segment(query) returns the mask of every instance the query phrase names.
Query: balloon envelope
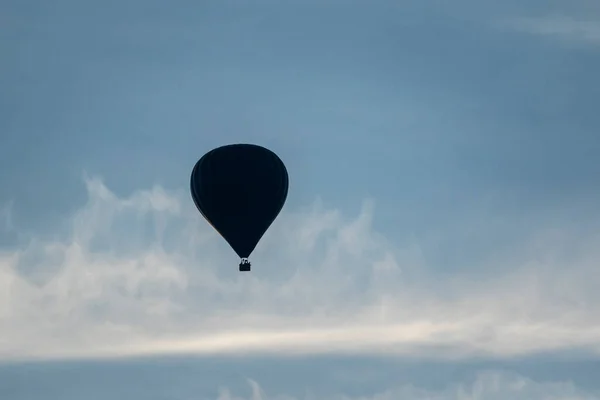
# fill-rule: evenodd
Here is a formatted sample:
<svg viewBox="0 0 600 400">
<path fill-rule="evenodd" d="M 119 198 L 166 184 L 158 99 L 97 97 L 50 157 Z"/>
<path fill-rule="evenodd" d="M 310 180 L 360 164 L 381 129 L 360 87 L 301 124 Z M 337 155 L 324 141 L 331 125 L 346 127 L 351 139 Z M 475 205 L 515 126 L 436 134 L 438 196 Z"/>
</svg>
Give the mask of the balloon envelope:
<svg viewBox="0 0 600 400">
<path fill-rule="evenodd" d="M 234 144 L 216 148 L 204 155 L 194 166 L 191 176 L 191 195 L 199 211 L 213 227 L 229 244 L 240 258 L 248 258 L 264 234 L 278 215 L 287 199 L 289 179 L 285 165 L 275 153 L 261 146 L 249 144 Z"/>
</svg>

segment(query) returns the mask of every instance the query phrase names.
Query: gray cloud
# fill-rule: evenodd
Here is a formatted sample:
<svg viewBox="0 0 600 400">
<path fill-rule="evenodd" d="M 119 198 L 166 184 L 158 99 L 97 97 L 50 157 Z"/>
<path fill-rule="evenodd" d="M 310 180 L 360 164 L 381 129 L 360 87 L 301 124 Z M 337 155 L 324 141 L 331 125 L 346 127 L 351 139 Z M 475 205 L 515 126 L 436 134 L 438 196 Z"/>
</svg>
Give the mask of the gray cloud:
<svg viewBox="0 0 600 400">
<path fill-rule="evenodd" d="M 258 400 L 312 400 L 323 399 L 346 400 L 409 400 L 493 400 L 497 399 L 556 400 L 562 399 L 581 400 L 591 400 L 600 398 L 596 394 L 584 392 L 570 382 L 537 382 L 528 378 L 514 374 L 491 371 L 487 371 L 478 374 L 472 382 L 459 383 L 441 390 L 429 390 L 410 385 L 400 386 L 370 395 L 356 396 L 351 396 L 343 394 L 325 396 L 312 393 L 302 397 L 291 396 L 282 394 L 267 394 L 256 381 L 249 379 L 248 383 L 250 395 L 238 396 L 226 388 L 221 389 L 218 400 L 243 400 L 247 399 Z"/>
<path fill-rule="evenodd" d="M 596 19 L 588 19 L 576 18 L 564 15 L 550 15 L 541 17 L 527 17 L 515 18 L 504 23 L 503 26 L 518 31 L 537 35 L 554 37 L 563 40 L 574 42 L 581 42 L 596 45 L 600 44 L 600 20 Z"/>
<path fill-rule="evenodd" d="M 319 354 L 323 353 L 412 354 L 437 358 L 487 354 L 499 357 L 576 347 L 599 351 L 600 323 L 597 297 L 599 237 L 579 238 L 566 231 L 540 232 L 511 257 L 499 255 L 488 263 L 507 263 L 487 274 L 457 273 L 450 275 L 428 265 L 419 242 L 394 243 L 376 232 L 370 224 L 375 210 L 373 202 L 366 202 L 358 215 L 351 218 L 317 203 L 300 210 L 286 210 L 269 231 L 252 257 L 256 269 L 250 274 L 238 274 L 236 256 L 199 216 L 185 192 L 169 192 L 158 186 L 120 198 L 97 179 L 87 179 L 88 203 L 70 218 L 67 231 L 33 240 L 0 256 L 0 352 L 4 358 L 43 358 L 94 357 L 173 353 L 225 354 L 232 353 Z"/>
<path fill-rule="evenodd" d="M 0 205 L 0 231 L 9 231 L 13 229 L 12 215 L 12 211 L 13 203 L 8 201 L 5 205 Z"/>
</svg>

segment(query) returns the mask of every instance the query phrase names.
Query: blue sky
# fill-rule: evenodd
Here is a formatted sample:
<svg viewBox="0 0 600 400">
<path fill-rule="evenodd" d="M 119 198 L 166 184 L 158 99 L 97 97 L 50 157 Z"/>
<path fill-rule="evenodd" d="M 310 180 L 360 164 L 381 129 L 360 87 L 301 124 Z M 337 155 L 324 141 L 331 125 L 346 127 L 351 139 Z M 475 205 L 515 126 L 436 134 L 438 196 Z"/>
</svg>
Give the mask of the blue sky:
<svg viewBox="0 0 600 400">
<path fill-rule="evenodd" d="M 600 398 L 600 299 L 596 291 L 600 280 L 600 168 L 596 160 L 600 147 L 600 83 L 600 7 L 593 1 L 373 1 L 78 1 L 3 1 L 0 8 L 0 268 L 0 396 L 13 399 L 48 398 L 146 398 L 153 392 L 168 398 L 271 399 L 337 398 L 392 399 Z M 290 191 L 285 209 L 253 254 L 253 274 L 239 274 L 235 255 L 194 209 L 188 191 L 190 170 L 198 158 L 213 147 L 234 142 L 258 143 L 277 152 L 289 168 Z M 76 390 L 64 392 L 73 368 L 81 372 Z M 157 379 L 176 368 L 171 381 Z M 109 385 L 96 377 L 105 371 Z"/>
</svg>

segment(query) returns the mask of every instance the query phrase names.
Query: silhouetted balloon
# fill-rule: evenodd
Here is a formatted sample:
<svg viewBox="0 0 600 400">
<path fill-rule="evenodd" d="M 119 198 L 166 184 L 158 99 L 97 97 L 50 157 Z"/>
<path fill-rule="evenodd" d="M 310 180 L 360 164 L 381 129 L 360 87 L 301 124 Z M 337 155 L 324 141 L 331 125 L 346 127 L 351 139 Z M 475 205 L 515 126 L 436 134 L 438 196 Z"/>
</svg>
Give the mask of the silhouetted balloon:
<svg viewBox="0 0 600 400">
<path fill-rule="evenodd" d="M 194 166 L 191 176 L 191 195 L 198 210 L 213 227 L 229 244 L 241 259 L 240 271 L 250 271 L 250 264 L 247 259 L 281 210 L 287 198 L 289 179 L 285 165 L 275 153 L 261 146 L 249 144 L 233 144 L 216 148 L 204 155 Z"/>
</svg>

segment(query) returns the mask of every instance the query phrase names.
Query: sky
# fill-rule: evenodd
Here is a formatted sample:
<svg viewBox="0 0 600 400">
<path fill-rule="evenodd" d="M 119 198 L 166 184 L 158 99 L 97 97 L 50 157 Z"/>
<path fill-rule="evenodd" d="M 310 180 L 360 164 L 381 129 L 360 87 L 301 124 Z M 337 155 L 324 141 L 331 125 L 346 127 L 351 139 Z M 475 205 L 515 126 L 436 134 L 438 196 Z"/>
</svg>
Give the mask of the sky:
<svg viewBox="0 0 600 400">
<path fill-rule="evenodd" d="M 4 0 L 0 2 L 0 384 L 0 399 L 42 399 L 389 400 L 600 399 L 600 164 L 596 161 L 600 146 L 600 6 L 597 1 L 385 0 L 286 0 L 158 1 Z M 239 142 L 260 144 L 276 152 L 289 168 L 290 188 L 285 208 L 252 254 L 252 273 L 239 274 L 236 255 L 195 209 L 188 190 L 193 164 L 212 147 Z"/>
</svg>

